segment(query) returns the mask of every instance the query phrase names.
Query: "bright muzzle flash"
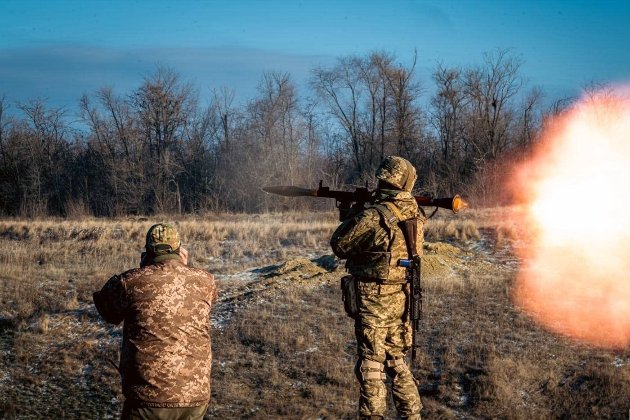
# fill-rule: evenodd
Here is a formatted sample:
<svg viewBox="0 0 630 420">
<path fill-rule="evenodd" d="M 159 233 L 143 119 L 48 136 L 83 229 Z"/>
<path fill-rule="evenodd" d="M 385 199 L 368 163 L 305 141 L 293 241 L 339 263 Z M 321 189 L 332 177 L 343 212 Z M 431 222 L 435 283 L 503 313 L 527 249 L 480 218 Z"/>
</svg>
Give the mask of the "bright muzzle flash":
<svg viewBox="0 0 630 420">
<path fill-rule="evenodd" d="M 617 88 L 591 94 L 560 115 L 546 122 L 539 145 L 532 158 L 518 169 L 514 178 L 514 185 L 524 205 L 524 222 L 529 233 L 523 256 L 524 261 L 514 289 L 514 301 L 538 322 L 553 331 L 593 345 L 610 348 L 623 348 L 630 345 L 630 88 Z"/>
</svg>

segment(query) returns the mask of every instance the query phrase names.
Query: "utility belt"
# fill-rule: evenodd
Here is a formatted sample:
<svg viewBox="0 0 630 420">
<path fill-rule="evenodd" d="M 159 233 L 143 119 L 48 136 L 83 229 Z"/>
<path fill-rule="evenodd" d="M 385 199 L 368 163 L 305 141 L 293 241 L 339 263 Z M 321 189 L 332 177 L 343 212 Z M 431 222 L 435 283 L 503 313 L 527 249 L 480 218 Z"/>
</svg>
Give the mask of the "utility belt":
<svg viewBox="0 0 630 420">
<path fill-rule="evenodd" d="M 358 290 L 363 293 L 370 294 L 389 294 L 397 292 L 403 290 L 406 283 L 390 282 L 386 280 L 367 277 L 357 276 L 353 276 L 358 283 Z"/>
</svg>

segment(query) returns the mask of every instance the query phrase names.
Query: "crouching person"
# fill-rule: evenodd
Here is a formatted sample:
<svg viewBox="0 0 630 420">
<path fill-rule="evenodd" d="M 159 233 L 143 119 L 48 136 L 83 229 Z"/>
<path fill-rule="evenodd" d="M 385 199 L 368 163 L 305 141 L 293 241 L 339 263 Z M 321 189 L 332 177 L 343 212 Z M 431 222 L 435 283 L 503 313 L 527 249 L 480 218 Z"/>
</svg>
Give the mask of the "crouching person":
<svg viewBox="0 0 630 420">
<path fill-rule="evenodd" d="M 166 224 L 156 224 L 149 229 L 146 236 L 146 251 L 143 255 L 140 268 L 135 268 L 110 278 L 100 291 L 95 293 L 93 297 L 96 308 L 105 321 L 114 324 L 123 323 L 123 335 L 119 368 L 125 400 L 122 415 L 122 419 L 202 419 L 207 410 L 210 398 L 211 348 L 209 319 L 212 304 L 218 294 L 213 276 L 205 271 L 187 266 L 187 251 L 183 248 L 178 234 L 173 226 Z"/>
</svg>

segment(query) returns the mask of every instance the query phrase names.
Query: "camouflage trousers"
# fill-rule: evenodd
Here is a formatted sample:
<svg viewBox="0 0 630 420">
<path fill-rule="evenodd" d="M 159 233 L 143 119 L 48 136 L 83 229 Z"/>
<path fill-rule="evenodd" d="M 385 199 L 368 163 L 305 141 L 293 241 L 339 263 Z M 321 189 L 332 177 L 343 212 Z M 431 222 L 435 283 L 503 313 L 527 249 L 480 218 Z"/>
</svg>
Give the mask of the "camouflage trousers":
<svg viewBox="0 0 630 420">
<path fill-rule="evenodd" d="M 178 407 L 174 408 L 156 407 L 139 407 L 125 400 L 121 417 L 121 420 L 202 420 L 208 408 L 208 404 L 196 407 Z"/>
<path fill-rule="evenodd" d="M 416 382 L 404 359 L 404 355 L 410 344 L 410 331 L 408 325 L 404 324 L 391 327 L 378 327 L 357 323 L 355 329 L 359 356 L 355 370 L 355 373 L 360 384 L 359 413 L 361 417 L 379 416 L 383 417 L 386 411 L 387 391 L 384 381 L 386 377 L 385 372 L 391 377 L 392 383 L 391 387 L 394 403 L 399 415 L 404 419 L 410 419 L 419 420 L 422 406 Z"/>
</svg>

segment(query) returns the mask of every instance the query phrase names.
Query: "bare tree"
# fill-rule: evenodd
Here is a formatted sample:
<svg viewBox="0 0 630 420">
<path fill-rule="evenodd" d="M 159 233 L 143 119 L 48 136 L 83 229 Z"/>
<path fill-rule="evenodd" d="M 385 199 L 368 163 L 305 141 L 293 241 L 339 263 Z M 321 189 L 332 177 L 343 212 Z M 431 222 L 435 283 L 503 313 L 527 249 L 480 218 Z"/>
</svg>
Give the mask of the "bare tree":
<svg viewBox="0 0 630 420">
<path fill-rule="evenodd" d="M 178 75 L 170 69 L 159 68 L 152 76 L 145 78 L 144 84 L 131 95 L 131 103 L 136 114 L 143 138 L 147 145 L 146 150 L 150 157 L 145 170 L 147 177 L 147 182 L 150 186 L 156 211 L 161 212 L 179 211 L 181 207 L 181 188 L 177 179 L 185 170 L 181 164 L 183 138 L 189 119 L 197 105 L 197 99 L 190 84 L 180 82 Z"/>
<path fill-rule="evenodd" d="M 37 215 L 53 214 L 62 215 L 66 210 L 65 205 L 70 190 L 69 185 L 70 180 L 66 171 L 69 167 L 64 164 L 69 156 L 69 128 L 63 118 L 64 113 L 63 109 L 48 109 L 42 100 L 35 100 L 18 106 L 26 117 L 19 127 L 20 142 L 19 147 L 24 164 L 22 205 L 24 214 Z"/>
<path fill-rule="evenodd" d="M 535 140 L 542 122 L 543 117 L 541 109 L 542 90 L 539 88 L 532 88 L 529 92 L 520 106 L 520 114 L 517 123 L 518 133 L 516 134 L 517 138 L 516 142 L 519 147 L 528 148 L 533 144 Z"/>
<path fill-rule="evenodd" d="M 23 196 L 22 187 L 22 156 L 20 152 L 20 143 L 15 128 L 16 124 L 14 120 L 7 117 L 7 110 L 9 106 L 4 96 L 0 96 L 0 201 L 3 205 L 0 208 L 0 213 L 4 213 L 12 215 L 17 215 L 20 211 Z"/>
<path fill-rule="evenodd" d="M 364 168 L 363 148 L 361 144 L 361 137 L 359 108 L 363 93 L 356 64 L 360 60 L 355 57 L 341 57 L 338 61 L 336 66 L 331 69 L 317 68 L 313 70 L 311 84 L 316 93 L 324 103 L 328 112 L 333 116 L 347 134 L 348 141 L 354 162 L 354 176 L 360 176 Z"/>
<path fill-rule="evenodd" d="M 434 157 L 435 164 L 434 169 L 437 173 L 440 185 L 436 188 L 441 192 L 445 192 L 449 190 L 455 190 L 461 178 L 461 167 L 465 150 L 463 146 L 465 118 L 466 114 L 467 100 L 464 90 L 461 70 L 454 68 L 446 68 L 440 64 L 432 76 L 437 86 L 437 90 L 431 101 L 432 110 L 430 120 L 436 134 L 436 138 L 440 153 Z"/>
<path fill-rule="evenodd" d="M 360 181 L 370 178 L 375 168 L 385 155 L 395 153 L 414 158 L 419 150 L 421 134 L 420 109 L 415 105 L 420 93 L 419 85 L 414 79 L 415 57 L 413 64 L 408 68 L 394 64 L 394 56 L 383 52 L 374 52 L 365 57 L 343 57 L 330 69 L 318 68 L 314 70 L 311 85 L 322 102 L 324 108 L 342 130 L 345 146 L 353 158 L 354 167 L 349 176 L 350 181 Z"/>
<path fill-rule="evenodd" d="M 494 53 L 484 54 L 484 66 L 466 71 L 464 77 L 464 88 L 468 103 L 468 117 L 465 140 L 474 149 L 476 162 L 480 163 L 488 159 L 493 160 L 510 147 L 513 139 L 510 135 L 510 129 L 515 117 L 513 100 L 520 91 L 523 84 L 519 71 L 521 64 L 521 60 L 509 55 L 508 50 L 499 50 Z"/>
<path fill-rule="evenodd" d="M 316 206 L 327 208 L 323 201 L 284 200 L 261 193 L 260 186 L 266 184 L 312 185 L 319 179 L 338 189 L 372 180 L 374 169 L 386 154 L 398 154 L 411 160 L 418 168 L 421 189 L 434 194 L 473 191 L 489 204 L 499 192 L 505 156 L 522 156 L 520 149 L 535 143 L 541 125 L 547 116 L 540 109 L 541 90 L 524 91 L 520 71 L 521 61 L 503 49 L 484 56 L 480 66 L 455 68 L 439 65 L 432 76 L 437 88 L 426 109 L 418 105 L 423 91 L 416 77 L 417 53 L 409 65 L 397 64 L 392 53 L 376 51 L 363 56 L 341 56 L 333 66 L 315 68 L 309 81 L 313 98 L 302 98 L 289 75 L 281 72 L 263 74 L 256 96 L 244 104 L 237 104 L 234 90 L 227 88 L 213 90 L 210 103 L 200 108 L 197 98 L 199 92 L 170 69 L 158 68 L 135 90 L 118 95 L 106 87 L 80 98 L 82 129 L 73 130 L 62 110 L 47 108 L 42 100 L 19 105 L 20 117 L 6 117 L 7 101 L 0 97 L 0 213 L 29 215 L 68 214 L 83 206 L 96 215 L 185 212 L 211 210 L 258 211 Z"/>
<path fill-rule="evenodd" d="M 97 214 L 115 215 L 141 212 L 148 200 L 145 184 L 144 166 L 148 156 L 136 116 L 128 100 L 115 95 L 111 88 L 101 88 L 95 94 L 95 104 L 87 94 L 80 99 L 80 106 L 84 122 L 90 127 L 90 134 L 86 139 L 90 152 L 95 158 L 89 168 L 83 171 L 83 180 L 81 184 L 85 186 L 85 194 L 89 207 Z M 107 201 L 102 199 L 108 197 Z"/>
<path fill-rule="evenodd" d="M 220 121 L 220 129 L 217 134 L 221 133 L 219 141 L 224 149 L 229 149 L 231 137 L 237 123 L 238 115 L 234 105 L 235 94 L 235 90 L 225 87 L 217 90 L 213 90 L 213 95 L 215 111 Z"/>
<path fill-rule="evenodd" d="M 388 96 L 391 103 L 393 124 L 392 131 L 396 146 L 395 153 L 411 157 L 417 153 L 422 131 L 421 124 L 421 111 L 415 104 L 421 94 L 420 84 L 415 80 L 414 73 L 417 60 L 417 53 L 415 51 L 411 67 L 396 66 L 392 65 L 393 58 L 389 60 L 383 60 L 376 56 L 376 64 L 382 73 L 388 88 Z"/>
</svg>

